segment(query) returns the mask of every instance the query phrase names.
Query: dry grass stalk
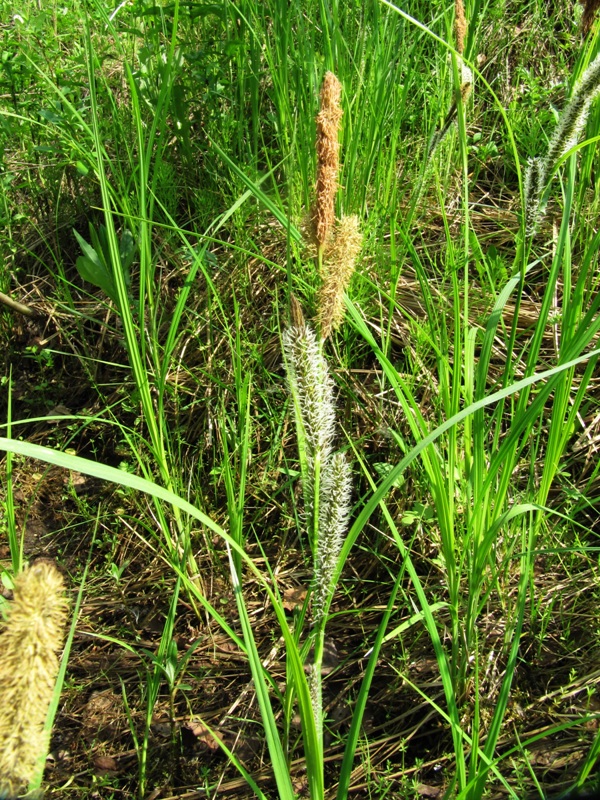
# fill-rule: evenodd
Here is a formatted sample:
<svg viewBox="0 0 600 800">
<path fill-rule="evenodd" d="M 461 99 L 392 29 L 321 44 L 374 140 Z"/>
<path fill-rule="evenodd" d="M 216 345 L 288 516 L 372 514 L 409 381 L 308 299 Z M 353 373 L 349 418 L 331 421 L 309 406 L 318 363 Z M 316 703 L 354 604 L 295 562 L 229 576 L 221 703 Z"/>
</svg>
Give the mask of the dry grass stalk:
<svg viewBox="0 0 600 800">
<path fill-rule="evenodd" d="M 44 727 L 59 665 L 57 654 L 62 647 L 67 617 L 67 607 L 62 576 L 54 566 L 47 562 L 39 562 L 19 574 L 15 580 L 14 599 L 9 607 L 8 616 L 0 637 L 0 795 L 16 796 L 34 779 L 41 760 L 47 752 L 48 742 Z"/>
<path fill-rule="evenodd" d="M 591 29 L 595 18 L 596 12 L 600 7 L 600 0 L 582 0 L 584 7 L 581 23 L 581 31 L 584 38 L 587 36 Z"/>
<path fill-rule="evenodd" d="M 467 24 L 464 7 L 463 0 L 455 0 L 455 17 L 454 28 L 455 32 L 456 48 L 459 54 L 463 55 L 464 51 L 464 45 L 467 32 Z"/>
<path fill-rule="evenodd" d="M 334 223 L 335 217 L 334 203 L 338 184 L 339 160 L 339 132 L 342 114 L 340 103 L 342 85 L 332 72 L 327 72 L 324 78 L 320 98 L 320 110 L 316 119 L 317 129 L 316 150 L 317 154 L 316 221 L 316 235 L 319 251 L 322 252 Z"/>
<path fill-rule="evenodd" d="M 359 229 L 359 216 L 344 216 L 338 223 L 333 242 L 328 251 L 324 267 L 323 281 L 319 295 L 319 326 L 322 339 L 326 339 L 342 322 L 344 314 L 344 295 L 354 271 L 357 258 L 362 245 L 362 235 Z"/>
</svg>

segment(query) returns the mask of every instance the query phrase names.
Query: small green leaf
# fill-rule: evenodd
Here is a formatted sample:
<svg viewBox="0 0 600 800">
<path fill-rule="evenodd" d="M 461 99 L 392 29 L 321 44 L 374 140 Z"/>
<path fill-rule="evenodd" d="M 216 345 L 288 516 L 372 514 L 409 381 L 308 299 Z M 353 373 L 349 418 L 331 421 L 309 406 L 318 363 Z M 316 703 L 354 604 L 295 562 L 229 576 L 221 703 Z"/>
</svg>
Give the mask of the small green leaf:
<svg viewBox="0 0 600 800">
<path fill-rule="evenodd" d="M 129 276 L 129 269 L 134 259 L 137 248 L 135 240 L 133 235 L 129 229 L 125 229 L 123 233 L 119 244 L 119 248 L 122 267 L 126 273 L 127 280 L 127 284 L 129 284 L 128 278 Z"/>
<path fill-rule="evenodd" d="M 49 122 L 57 125 L 62 123 L 63 119 L 62 115 L 58 114 L 53 110 L 44 108 L 39 110 L 39 116 L 43 119 Z"/>
<path fill-rule="evenodd" d="M 78 257 L 76 261 L 76 267 L 82 279 L 103 290 L 108 297 L 117 303 L 117 295 L 112 276 L 108 268 L 95 249 L 88 244 L 75 230 L 74 233 L 83 252 L 83 256 Z"/>
<path fill-rule="evenodd" d="M 386 462 L 375 462 L 373 466 L 378 475 L 383 478 L 387 476 L 391 471 L 393 469 L 393 465 Z M 405 480 L 403 475 L 399 475 L 393 482 L 392 486 L 396 488 L 400 488 L 404 484 Z"/>
</svg>

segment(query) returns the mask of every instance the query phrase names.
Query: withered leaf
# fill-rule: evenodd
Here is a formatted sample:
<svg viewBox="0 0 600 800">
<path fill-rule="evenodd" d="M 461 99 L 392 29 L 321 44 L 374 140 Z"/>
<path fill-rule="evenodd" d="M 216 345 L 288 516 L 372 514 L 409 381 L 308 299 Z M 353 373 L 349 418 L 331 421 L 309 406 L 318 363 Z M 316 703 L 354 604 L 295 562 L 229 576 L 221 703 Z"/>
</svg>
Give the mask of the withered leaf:
<svg viewBox="0 0 600 800">
<path fill-rule="evenodd" d="M 292 611 L 302 606 L 305 600 L 307 594 L 307 590 L 300 587 L 292 587 L 285 590 L 283 594 L 283 606 L 285 610 Z"/>
<path fill-rule="evenodd" d="M 418 794 L 423 797 L 427 797 L 436 798 L 441 797 L 442 793 L 442 789 L 439 787 L 422 784 L 419 784 L 417 788 Z"/>
<path fill-rule="evenodd" d="M 212 734 L 201 720 L 191 720 L 184 724 L 183 728 L 194 736 L 197 742 L 207 747 L 210 751 L 214 752 L 220 749 L 217 739 L 222 742 L 223 738 L 219 731 L 213 729 Z"/>
<path fill-rule="evenodd" d="M 117 761 L 111 756 L 98 754 L 94 757 L 93 761 L 96 774 L 101 775 L 109 775 L 118 773 L 119 769 Z"/>
</svg>

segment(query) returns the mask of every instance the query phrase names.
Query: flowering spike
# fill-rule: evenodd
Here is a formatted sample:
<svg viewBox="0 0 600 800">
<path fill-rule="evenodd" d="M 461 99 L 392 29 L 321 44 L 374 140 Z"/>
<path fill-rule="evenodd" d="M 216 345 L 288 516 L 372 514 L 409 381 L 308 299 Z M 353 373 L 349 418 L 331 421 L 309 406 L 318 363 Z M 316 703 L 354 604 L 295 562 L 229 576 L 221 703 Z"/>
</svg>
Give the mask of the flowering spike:
<svg viewBox="0 0 600 800">
<path fill-rule="evenodd" d="M 315 618 L 321 617 L 330 596 L 332 580 L 338 557 L 342 547 L 347 528 L 350 509 L 351 487 L 351 469 L 343 453 L 335 453 L 323 473 L 320 504 L 319 535 L 315 569 L 315 591 L 313 603 Z"/>
<path fill-rule="evenodd" d="M 0 637 L 0 794 L 18 795 L 36 775 L 39 761 L 47 752 L 48 742 L 44 727 L 59 665 L 57 654 L 63 643 L 67 607 L 63 592 L 64 586 L 62 576 L 50 562 L 40 561 L 19 574 L 15 580 L 13 601 L 9 604 L 8 617 Z"/>
<path fill-rule="evenodd" d="M 327 254 L 324 266 L 324 278 L 319 294 L 319 326 L 322 339 L 326 339 L 342 322 L 344 314 L 344 295 L 355 268 L 356 260 L 362 245 L 362 236 L 359 230 L 359 218 L 355 216 L 345 216 L 339 221 L 333 243 Z"/>
<path fill-rule="evenodd" d="M 473 71 L 466 65 L 462 59 L 460 61 L 460 91 L 462 102 L 466 103 L 471 93 L 473 85 Z"/>
<path fill-rule="evenodd" d="M 576 144 L 586 124 L 591 104 L 600 92 L 600 54 L 590 65 L 575 86 L 571 97 L 561 116 L 554 134 L 550 142 L 545 162 L 547 175 L 551 173 L 559 159 L 564 155 Z"/>
<path fill-rule="evenodd" d="M 335 431 L 335 411 L 333 397 L 333 385 L 321 347 L 312 329 L 306 325 L 299 327 L 290 327 L 283 333 L 283 349 L 289 387 L 293 397 L 297 399 L 301 416 L 304 435 L 311 455 L 317 455 L 324 460 L 328 458 L 331 452 L 331 444 Z"/>
<path fill-rule="evenodd" d="M 319 667 L 314 662 L 308 665 L 308 682 L 317 736 L 320 741 L 323 735 L 322 694 L 322 687 Z"/>
<path fill-rule="evenodd" d="M 350 507 L 351 471 L 345 458 L 341 453 L 332 454 L 332 441 L 335 434 L 335 408 L 333 398 L 333 385 L 323 353 L 322 343 L 305 323 L 297 302 L 292 302 L 292 317 L 294 324 L 285 331 L 282 338 L 285 365 L 289 389 L 294 403 L 302 472 L 306 519 L 313 549 L 314 571 L 313 596 L 314 648 L 314 661 L 309 670 L 308 679 L 317 738 L 322 749 L 323 717 L 321 683 L 325 623 L 325 610 L 334 588 L 333 583 L 334 572 L 347 528 Z"/>
<path fill-rule="evenodd" d="M 525 175 L 524 196 L 525 200 L 525 213 L 526 231 L 528 235 L 534 235 L 538 222 L 543 213 L 542 202 L 542 195 L 545 187 L 546 177 L 544 163 L 541 158 L 534 158 L 529 159 L 527 169 Z"/>
<path fill-rule="evenodd" d="M 315 513 L 315 487 L 319 485 L 321 466 L 330 458 L 335 430 L 335 409 L 333 397 L 333 383 L 329 374 L 319 341 L 309 326 L 289 327 L 283 334 L 283 349 L 288 385 L 294 404 L 303 471 L 303 488 L 305 504 L 305 512 L 309 533 L 313 542 L 317 537 Z"/>
<path fill-rule="evenodd" d="M 463 0 L 455 0 L 455 20 L 454 25 L 456 45 L 457 52 L 462 56 L 464 52 L 464 44 L 467 32 L 467 24 L 464 7 Z"/>
<path fill-rule="evenodd" d="M 319 250 L 323 250 L 333 226 L 335 217 L 335 197 L 338 185 L 339 159 L 339 132 L 342 114 L 340 103 L 342 85 L 332 72 L 327 72 L 324 78 L 320 99 L 320 110 L 316 118 L 317 130 L 316 148 L 317 158 L 316 236 Z"/>
<path fill-rule="evenodd" d="M 530 160 L 525 177 L 525 208 L 526 228 L 529 235 L 533 234 L 545 210 L 542 204 L 543 191 L 559 160 L 576 145 L 586 125 L 591 105 L 600 92 L 600 55 L 598 55 L 586 70 L 574 88 L 570 99 L 563 111 L 549 145 L 546 156 L 543 160 L 539 158 Z"/>
</svg>

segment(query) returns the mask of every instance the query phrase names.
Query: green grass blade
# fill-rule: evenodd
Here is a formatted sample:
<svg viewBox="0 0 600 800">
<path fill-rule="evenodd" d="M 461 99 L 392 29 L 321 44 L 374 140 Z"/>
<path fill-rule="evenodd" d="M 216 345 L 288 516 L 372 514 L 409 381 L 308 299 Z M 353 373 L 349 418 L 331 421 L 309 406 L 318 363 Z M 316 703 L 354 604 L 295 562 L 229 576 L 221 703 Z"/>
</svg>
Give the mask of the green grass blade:
<svg viewBox="0 0 600 800">
<path fill-rule="evenodd" d="M 239 616 L 247 651 L 249 664 L 253 678 L 275 780 L 277 785 L 280 800 L 294 800 L 295 796 L 287 763 L 281 744 L 279 733 L 273 712 L 267 686 L 264 679 L 262 664 L 257 649 L 249 617 L 247 611 L 237 570 L 231 549 L 228 544 L 228 550 L 231 578 Z"/>
</svg>

